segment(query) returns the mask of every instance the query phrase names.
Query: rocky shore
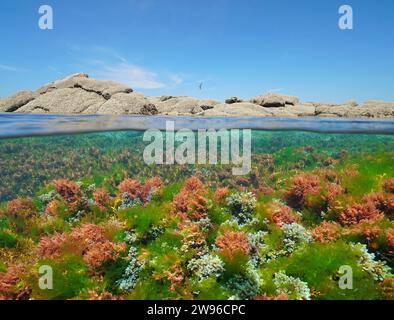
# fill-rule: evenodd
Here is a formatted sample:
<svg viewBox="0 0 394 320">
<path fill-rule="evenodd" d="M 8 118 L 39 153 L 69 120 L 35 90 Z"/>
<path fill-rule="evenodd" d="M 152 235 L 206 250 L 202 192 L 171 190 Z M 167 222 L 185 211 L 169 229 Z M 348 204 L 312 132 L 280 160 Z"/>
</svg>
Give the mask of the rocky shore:
<svg viewBox="0 0 394 320">
<path fill-rule="evenodd" d="M 150 97 L 133 91 L 133 89 L 125 85 L 111 81 L 96 80 L 85 74 L 75 74 L 68 77 L 46 85 L 34 92 L 26 91 L 19 92 L 7 98 L 0 99 L 0 112 L 59 114 L 100 114 L 123 115 L 160 115 L 183 116 L 203 116 L 208 117 L 225 116 L 234 117 L 241 116 L 276 117 L 307 117 L 311 116 L 324 117 L 365 118 L 394 118 L 394 102 L 368 101 L 360 105 L 356 101 L 351 101 L 341 104 L 331 104 L 312 102 L 301 102 L 299 98 L 275 93 L 269 93 L 246 100 L 236 97 L 232 97 L 223 102 L 212 100 L 201 100 L 185 96 L 172 96 Z"/>
</svg>

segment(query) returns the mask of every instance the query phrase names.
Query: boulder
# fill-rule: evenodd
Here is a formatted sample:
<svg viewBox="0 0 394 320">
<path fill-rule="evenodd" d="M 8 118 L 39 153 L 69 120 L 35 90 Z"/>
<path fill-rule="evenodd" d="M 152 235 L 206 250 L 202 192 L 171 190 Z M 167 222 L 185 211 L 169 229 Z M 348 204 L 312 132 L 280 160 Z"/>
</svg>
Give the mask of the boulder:
<svg viewBox="0 0 394 320">
<path fill-rule="evenodd" d="M 347 115 L 352 107 L 349 105 L 320 105 L 316 107 L 316 114 L 317 116 L 326 117 L 347 117 Z"/>
<path fill-rule="evenodd" d="M 345 105 L 348 105 L 352 107 L 356 107 L 359 106 L 358 102 L 354 100 L 350 100 L 346 102 Z"/>
<path fill-rule="evenodd" d="M 244 101 L 243 100 L 235 96 L 234 96 L 232 97 L 231 97 L 225 100 L 225 103 L 228 104 L 240 103 Z"/>
<path fill-rule="evenodd" d="M 221 104 L 215 105 L 213 109 L 207 110 L 203 112 L 202 116 L 213 117 L 234 117 L 251 116 L 268 117 L 272 116 L 272 113 L 268 111 L 268 108 L 263 108 L 260 106 L 252 103 L 246 102 L 240 103 L 233 103 L 230 108 L 228 104 Z"/>
<path fill-rule="evenodd" d="M 150 110 L 154 112 L 153 107 L 146 107 L 151 104 L 154 105 L 148 98 L 141 94 L 132 92 L 134 93 L 118 93 L 114 95 L 110 99 L 106 101 L 95 110 L 93 108 L 87 109 L 85 113 L 94 113 L 103 114 L 120 115 L 126 114 L 133 115 L 138 115 L 146 113 Z"/>
<path fill-rule="evenodd" d="M 191 113 L 193 115 L 202 115 L 204 111 L 201 106 L 196 106 L 192 108 Z"/>
<path fill-rule="evenodd" d="M 59 89 L 43 94 L 16 110 L 19 113 L 41 113 L 64 114 L 72 114 L 85 113 L 90 108 L 97 108 L 103 104 L 106 101 L 103 97 L 92 92 L 88 92 L 79 88 L 65 88 L 63 89 Z"/>
<path fill-rule="evenodd" d="M 200 100 L 190 97 L 172 97 L 164 100 L 164 101 L 160 100 L 156 100 L 156 105 L 160 114 L 171 115 L 187 115 L 198 114 L 205 110 L 212 109 L 216 105 L 220 103 L 214 100 Z"/>
<path fill-rule="evenodd" d="M 158 113 L 157 107 L 154 104 L 150 103 L 148 104 L 146 104 L 141 108 L 140 113 L 143 115 L 157 115 Z"/>
<path fill-rule="evenodd" d="M 277 117 L 306 117 L 315 116 L 316 110 L 315 106 L 309 105 L 297 105 L 291 106 L 290 104 L 290 106 L 274 108 L 269 108 L 269 110 L 272 114 L 272 116 Z"/>
<path fill-rule="evenodd" d="M 284 107 L 287 105 L 294 105 L 299 104 L 299 98 L 291 96 L 274 93 L 266 93 L 268 94 L 258 96 L 254 98 L 252 98 L 250 102 L 254 103 L 264 107 L 270 108 L 279 107 Z"/>
<path fill-rule="evenodd" d="M 379 101 L 366 101 L 363 105 L 356 108 L 350 109 L 347 115 L 350 117 L 357 117 L 378 118 L 394 118 L 394 103 Z"/>
<path fill-rule="evenodd" d="M 379 101 L 368 101 L 361 105 L 348 104 L 342 105 L 323 105 L 316 107 L 316 115 L 320 117 L 336 117 L 359 118 L 390 118 L 394 117 L 394 103 L 385 102 Z"/>
<path fill-rule="evenodd" d="M 94 79 L 90 78 L 85 74 L 76 74 L 63 79 L 52 83 L 41 88 L 36 92 L 43 94 L 50 92 L 57 89 L 72 88 L 80 88 L 88 92 L 93 92 L 104 97 L 104 98 L 108 100 L 114 95 L 118 93 L 130 93 L 134 91 L 127 86 L 113 81 L 99 80 Z"/>
<path fill-rule="evenodd" d="M 13 112 L 17 110 L 21 107 L 25 105 L 36 98 L 38 94 L 28 91 L 21 91 L 7 98 L 0 100 L 0 112 Z"/>
</svg>

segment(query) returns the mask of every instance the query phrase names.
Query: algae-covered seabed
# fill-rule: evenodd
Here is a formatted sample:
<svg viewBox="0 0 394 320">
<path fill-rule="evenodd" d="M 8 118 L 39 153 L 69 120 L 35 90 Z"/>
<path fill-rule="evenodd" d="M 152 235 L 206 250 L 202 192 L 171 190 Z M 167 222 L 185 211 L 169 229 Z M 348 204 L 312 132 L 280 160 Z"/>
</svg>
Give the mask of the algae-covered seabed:
<svg viewBox="0 0 394 320">
<path fill-rule="evenodd" d="M 232 166 L 216 165 L 195 165 L 147 166 L 142 159 L 142 151 L 145 145 L 140 132 L 118 132 L 0 140 L 0 299 L 323 299 L 393 299 L 394 285 L 392 274 L 394 247 L 393 211 L 394 207 L 394 136 L 254 131 L 252 137 L 252 171 L 246 176 L 232 176 Z M 53 289 L 41 289 L 39 280 L 47 270 L 44 265 L 53 269 Z"/>
</svg>

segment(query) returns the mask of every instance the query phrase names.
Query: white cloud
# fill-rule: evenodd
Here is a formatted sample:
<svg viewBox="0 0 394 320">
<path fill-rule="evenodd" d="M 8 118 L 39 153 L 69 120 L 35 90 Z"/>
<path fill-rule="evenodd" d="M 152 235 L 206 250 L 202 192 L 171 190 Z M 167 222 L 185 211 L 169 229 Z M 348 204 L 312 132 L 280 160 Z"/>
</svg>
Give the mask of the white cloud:
<svg viewBox="0 0 394 320">
<path fill-rule="evenodd" d="M 113 57 L 113 58 L 122 62 L 123 63 L 127 63 L 127 62 L 126 58 L 125 58 L 115 50 L 114 50 L 111 48 L 103 46 L 94 46 L 90 48 L 91 51 L 97 53 Z"/>
<path fill-rule="evenodd" d="M 86 74 L 90 68 L 92 74 L 104 79 L 123 83 L 128 85 L 134 89 L 159 89 L 180 86 L 184 81 L 183 76 L 177 73 L 163 72 L 158 73 L 140 66 L 134 63 L 130 63 L 123 55 L 114 49 L 109 47 L 97 45 L 89 46 L 69 45 L 69 49 L 78 53 L 78 59 L 81 65 L 85 67 Z"/>
<path fill-rule="evenodd" d="M 282 92 L 286 89 L 282 88 L 274 88 L 267 91 L 268 92 L 273 93 L 278 92 Z"/>
<path fill-rule="evenodd" d="M 115 81 L 123 83 L 137 89 L 158 89 L 166 87 L 164 83 L 160 81 L 157 73 L 147 70 L 141 67 L 124 63 L 114 66 L 110 67 L 106 67 L 103 71 L 99 72 L 106 79 Z"/>
<path fill-rule="evenodd" d="M 28 72 L 29 70 L 21 68 L 14 67 L 6 65 L 4 65 L 0 64 L 0 69 L 5 71 L 18 72 Z"/>
<path fill-rule="evenodd" d="M 172 81 L 174 85 L 178 85 L 182 84 L 184 80 L 182 76 L 175 74 L 173 74 L 169 76 L 170 81 Z"/>
</svg>

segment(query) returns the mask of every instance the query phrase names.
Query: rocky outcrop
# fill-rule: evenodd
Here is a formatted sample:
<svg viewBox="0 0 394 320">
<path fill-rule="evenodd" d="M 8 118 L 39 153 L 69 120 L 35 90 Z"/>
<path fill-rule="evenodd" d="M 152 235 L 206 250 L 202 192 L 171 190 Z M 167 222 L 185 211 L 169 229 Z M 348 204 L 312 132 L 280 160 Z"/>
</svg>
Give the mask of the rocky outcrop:
<svg viewBox="0 0 394 320">
<path fill-rule="evenodd" d="M 28 91 L 22 91 L 20 92 L 15 94 L 5 99 L 1 100 L 0 101 L 0 112 L 13 112 L 33 100 L 38 96 L 38 95 L 39 94 Z"/>
<path fill-rule="evenodd" d="M 356 118 L 394 118 L 394 103 L 389 103 L 378 101 L 369 101 L 361 105 L 348 104 L 340 105 L 320 105 L 316 107 L 316 115 L 320 117 L 333 117 Z"/>
<path fill-rule="evenodd" d="M 118 93 L 113 95 L 109 100 L 105 101 L 102 105 L 98 106 L 97 110 L 93 110 L 92 108 L 88 109 L 85 113 L 90 113 L 120 115 L 136 115 L 140 114 L 144 106 L 150 104 L 150 100 L 143 95 L 138 93 Z"/>
<path fill-rule="evenodd" d="M 299 98 L 296 97 L 279 94 L 271 93 L 266 93 L 268 94 L 261 95 L 251 99 L 251 103 L 257 104 L 263 107 L 284 107 L 287 105 L 295 105 L 299 103 Z"/>
<path fill-rule="evenodd" d="M 194 115 L 203 113 L 206 110 L 213 109 L 217 105 L 221 103 L 214 100 L 199 100 L 194 98 L 188 97 L 171 97 L 164 100 L 161 98 L 158 99 L 152 98 L 151 99 L 158 109 L 159 114 L 170 115 Z"/>
<path fill-rule="evenodd" d="M 57 114 L 70 113 L 74 114 L 81 113 L 90 113 L 86 111 L 90 109 L 95 110 L 97 106 L 101 106 L 106 101 L 103 97 L 92 92 L 88 92 L 79 88 L 63 88 L 40 95 L 36 98 L 18 109 L 14 112 L 23 113 L 48 113 Z"/>
<path fill-rule="evenodd" d="M 234 96 L 233 97 L 229 97 L 231 98 L 226 99 L 225 103 L 229 104 L 240 103 L 244 101 L 238 97 Z"/>
<path fill-rule="evenodd" d="M 301 103 L 297 97 L 274 93 L 269 93 L 258 96 L 247 102 L 237 97 L 231 97 L 223 103 L 215 100 L 202 100 L 185 96 L 172 96 L 150 97 L 133 91 L 133 89 L 125 85 L 110 81 L 91 79 L 87 74 L 75 74 L 66 78 L 47 84 L 35 92 L 23 91 L 4 99 L 0 100 L 0 112 L 35 113 L 68 114 L 96 114 L 119 115 L 142 115 L 147 116 L 154 115 L 224 117 L 246 116 L 271 117 L 310 117 L 314 116 L 335 118 L 336 117 L 367 118 L 394 118 L 394 103 L 379 101 L 368 101 L 361 105 L 355 101 L 351 100 L 343 104 L 333 104 L 313 102 Z"/>
<path fill-rule="evenodd" d="M 66 78 L 52 83 L 41 88 L 36 92 L 43 94 L 53 91 L 57 89 L 72 88 L 80 88 L 88 92 L 94 92 L 103 97 L 107 100 L 117 93 L 130 93 L 134 91 L 126 85 L 121 84 L 111 81 L 98 80 L 90 78 L 85 74 L 76 74 Z"/>
<path fill-rule="evenodd" d="M 215 105 L 213 109 L 208 110 L 202 113 L 203 116 L 231 116 L 235 117 L 250 116 L 268 117 L 272 116 L 272 114 L 268 108 L 264 108 L 258 105 L 248 102 L 243 102 L 239 103 L 235 103 L 230 105 L 228 104 L 221 104 Z"/>
</svg>

